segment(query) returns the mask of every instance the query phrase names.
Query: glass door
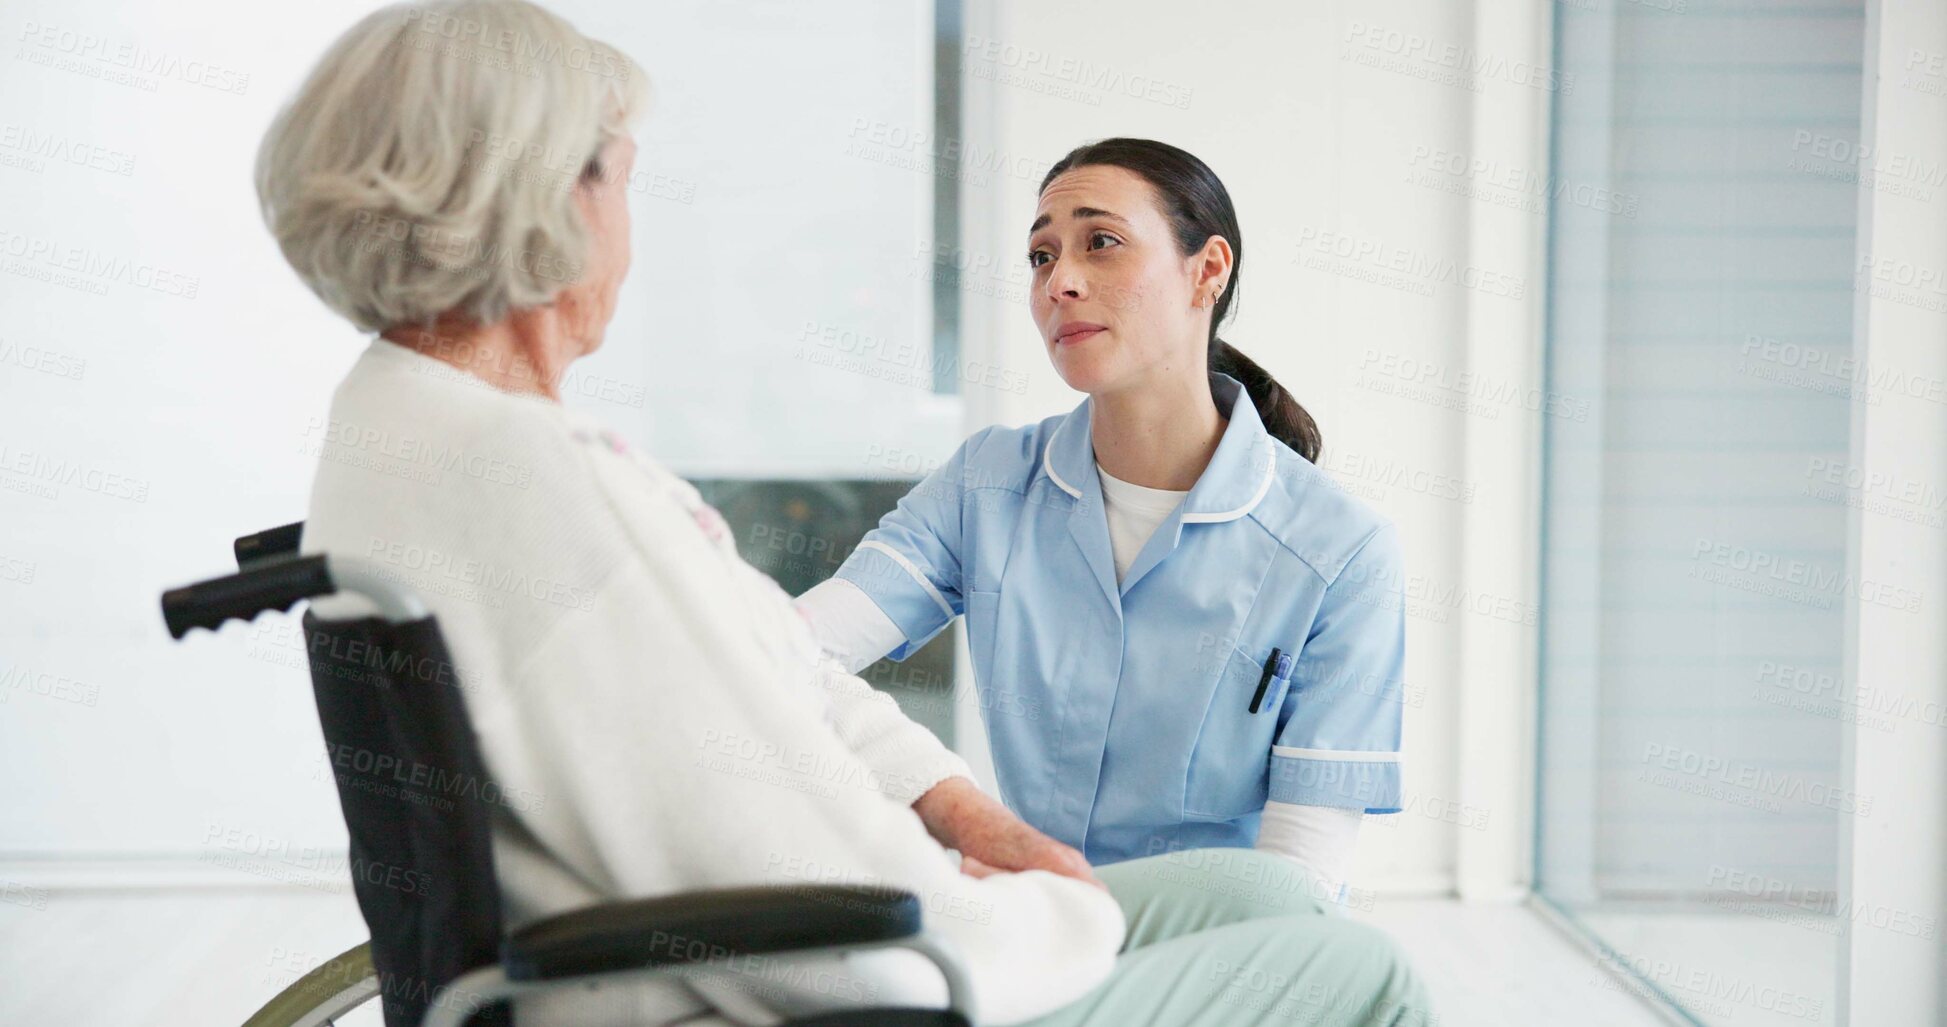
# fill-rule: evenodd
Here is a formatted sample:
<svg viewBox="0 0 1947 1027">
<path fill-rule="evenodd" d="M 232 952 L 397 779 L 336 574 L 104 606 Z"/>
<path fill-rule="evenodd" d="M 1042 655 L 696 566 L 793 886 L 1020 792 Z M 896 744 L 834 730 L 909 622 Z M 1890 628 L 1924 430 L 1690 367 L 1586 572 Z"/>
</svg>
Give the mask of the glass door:
<svg viewBox="0 0 1947 1027">
<path fill-rule="evenodd" d="M 1558 65 L 1575 83 L 1557 98 L 1554 172 L 1541 184 L 1551 201 L 1549 388 L 1587 416 L 1550 418 L 1546 445 L 1543 634 L 1537 877 L 1542 898 L 1600 944 L 1632 988 L 1662 996 L 1699 1024 L 1833 1023 L 1844 921 L 1837 912 L 1842 817 L 1871 815 L 1871 797 L 1847 790 L 1843 741 L 1855 723 L 1862 739 L 1887 728 L 1844 674 L 1847 606 L 1859 592 L 1847 562 L 1847 515 L 1863 494 L 1848 457 L 1853 406 L 1877 401 L 1852 357 L 1864 8 L 1854 0 L 1765 5 L 1712 0 L 1603 0 L 1558 6 Z M 1590 984 L 1609 987 L 1614 979 L 1595 966 Z"/>
</svg>

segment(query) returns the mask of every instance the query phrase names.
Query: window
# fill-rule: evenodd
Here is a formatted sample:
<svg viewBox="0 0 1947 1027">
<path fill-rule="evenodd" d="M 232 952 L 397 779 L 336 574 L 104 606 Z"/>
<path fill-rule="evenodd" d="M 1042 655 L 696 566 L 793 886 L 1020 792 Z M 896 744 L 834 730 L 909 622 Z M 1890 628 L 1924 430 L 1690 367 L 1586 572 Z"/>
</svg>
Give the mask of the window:
<svg viewBox="0 0 1947 1027">
<path fill-rule="evenodd" d="M 1578 85 L 1557 98 L 1550 251 L 1549 386 L 1576 415 L 1549 418 L 1545 468 L 1544 605 L 1537 872 L 1539 891 L 1637 980 L 1705 1024 L 1830 1017 L 1838 977 L 1840 820 L 1871 800 L 1845 790 L 1841 757 L 1848 717 L 1862 716 L 1843 673 L 1846 607 L 1856 587 L 1847 564 L 1847 459 L 1853 405 L 1874 401 L 1851 361 L 1864 17 L 1861 2 L 1818 0 L 1786 6 L 1602 0 L 1559 7 L 1557 63 Z"/>
</svg>

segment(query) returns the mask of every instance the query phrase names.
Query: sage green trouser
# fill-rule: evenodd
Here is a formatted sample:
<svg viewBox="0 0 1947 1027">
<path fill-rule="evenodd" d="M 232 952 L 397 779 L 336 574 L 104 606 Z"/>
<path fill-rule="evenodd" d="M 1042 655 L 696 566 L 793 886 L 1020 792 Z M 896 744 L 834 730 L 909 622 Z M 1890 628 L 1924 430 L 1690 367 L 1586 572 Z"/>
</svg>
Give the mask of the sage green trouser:
<svg viewBox="0 0 1947 1027">
<path fill-rule="evenodd" d="M 1032 1027 L 1078 1027 L 1304 1025 L 1320 1027 L 1425 1027 L 1435 1023 L 1423 985 L 1391 940 L 1377 930 L 1343 916 L 1312 879 L 1286 858 L 1247 849 L 1203 849 L 1171 853 L 1101 867 L 1096 871 L 1125 911 L 1129 930 L 1111 976 L 1085 997 L 1031 1023 Z"/>
</svg>

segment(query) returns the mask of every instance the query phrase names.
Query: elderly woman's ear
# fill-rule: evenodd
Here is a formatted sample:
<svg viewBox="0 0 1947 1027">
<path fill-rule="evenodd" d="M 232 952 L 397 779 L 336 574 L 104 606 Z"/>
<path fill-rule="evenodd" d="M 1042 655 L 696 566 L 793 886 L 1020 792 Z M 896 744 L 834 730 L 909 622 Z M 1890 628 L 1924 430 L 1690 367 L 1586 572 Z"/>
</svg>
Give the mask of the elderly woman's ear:
<svg viewBox="0 0 1947 1027">
<path fill-rule="evenodd" d="M 552 394 L 566 363 L 599 345 L 628 264 L 627 181 L 635 151 L 628 127 L 647 104 L 647 82 L 632 60 L 536 5 L 510 0 L 453 1 L 391 6 L 367 16 L 333 46 L 268 130 L 258 156 L 256 181 L 265 221 L 294 271 L 327 305 L 360 328 L 449 361 L 456 351 L 472 355 L 465 369 L 502 387 Z M 510 36 L 524 40 L 527 58 L 510 66 L 485 40 Z M 493 24 L 494 34 L 455 36 L 440 29 L 452 19 Z M 516 344 L 511 335 L 551 333 Z"/>
</svg>

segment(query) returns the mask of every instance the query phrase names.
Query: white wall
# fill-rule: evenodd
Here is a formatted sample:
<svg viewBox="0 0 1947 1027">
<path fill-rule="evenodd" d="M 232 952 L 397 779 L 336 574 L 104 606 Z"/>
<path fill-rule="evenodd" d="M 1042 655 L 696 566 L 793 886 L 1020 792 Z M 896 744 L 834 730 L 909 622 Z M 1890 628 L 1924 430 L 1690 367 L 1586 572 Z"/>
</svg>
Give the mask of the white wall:
<svg viewBox="0 0 1947 1027">
<path fill-rule="evenodd" d="M 225 571 L 233 536 L 301 517 L 312 471 L 308 430 L 363 341 L 312 297 L 286 268 L 257 216 L 250 171 L 261 132 L 330 39 L 376 4 L 342 3 L 276 8 L 224 0 L 184 4 L 30 1 L 5 5 L 0 83 L 0 465 L 0 777 L 11 783 L 0 831 L 0 879 L 127 875 L 128 860 L 165 859 L 170 878 L 209 872 L 233 829 L 268 845 L 343 847 L 343 832 L 289 618 L 171 644 L 156 608 L 161 589 Z M 655 93 L 632 186 L 635 264 L 604 351 L 576 368 L 568 399 L 644 441 L 684 473 L 894 475 L 879 453 L 888 439 L 931 456 L 959 437 L 958 408 L 910 372 L 930 333 L 928 290 L 915 254 L 930 214 L 931 180 L 853 145 L 876 126 L 930 126 L 932 18 L 927 5 L 669 2 L 629 5 L 570 0 L 553 5 L 586 31 L 616 43 L 650 70 Z M 864 338 L 879 340 L 861 362 L 837 369 L 798 353 L 844 356 Z M 73 283 L 42 280 L 70 258 L 85 267 Z"/>
<path fill-rule="evenodd" d="M 1947 940 L 1937 927 L 1947 912 L 1947 766 L 1947 631 L 1943 631 L 1942 601 L 1947 594 L 1947 539 L 1936 521 L 1899 516 L 1903 502 L 1851 507 L 1849 564 L 1862 580 L 1907 582 L 1920 596 L 1915 610 L 1861 601 L 1850 603 L 1846 668 L 1860 706 L 1895 711 L 1900 722 L 1892 734 L 1852 726 L 1847 744 L 1848 788 L 1875 799 L 1874 816 L 1845 818 L 1839 908 L 1864 925 L 1848 932 L 1841 978 L 1842 1022 L 1854 1025 L 1947 1022 Z M 1881 0 L 1868 8 L 1864 141 L 1872 149 L 1858 161 L 1861 219 L 1855 281 L 1859 364 L 1937 386 L 1930 390 L 1887 390 L 1881 403 L 1854 405 L 1852 462 L 1882 480 L 1911 483 L 1937 498 L 1947 486 L 1947 410 L 1937 385 L 1947 379 L 1947 198 L 1937 186 L 1947 174 L 1947 7 L 1918 0 Z"/>
<path fill-rule="evenodd" d="M 1156 137 L 1195 152 L 1219 173 L 1240 209 L 1245 251 L 1235 318 L 1222 335 L 1269 370 L 1315 415 L 1325 440 L 1323 465 L 1401 526 L 1409 565 L 1406 814 L 1366 821 L 1355 884 L 1440 894 L 1462 885 L 1473 895 L 1509 895 L 1526 876 L 1533 594 L 1534 416 L 1520 403 L 1470 394 L 1470 386 L 1518 397 L 1537 386 L 1541 199 L 1490 180 L 1508 172 L 1544 174 L 1548 5 L 1504 5 L 1477 26 L 1470 5 L 1421 0 L 1399 3 L 1262 3 L 1200 11 L 1157 0 L 1118 4 L 1111 19 L 1095 8 L 1006 1 L 969 10 L 964 52 L 969 150 L 996 171 L 966 190 L 966 260 L 1015 268 L 995 288 L 966 296 L 967 350 L 1029 380 L 1025 391 L 971 390 L 970 421 L 1020 424 L 1079 402 L 1051 370 L 1026 311 L 1024 244 L 1040 174 L 1074 144 L 1115 134 Z"/>
<path fill-rule="evenodd" d="M 1257 2 L 1202 15 L 1154 0 L 1102 9 L 1006 1 L 968 5 L 965 139 L 934 139 L 927 102 L 929 11 L 908 5 L 660 4 L 644 9 L 582 1 L 560 9 L 643 60 L 659 88 L 643 137 L 636 237 L 636 265 L 606 349 L 581 370 L 624 400 L 572 399 L 642 439 L 686 473 L 889 475 L 943 455 L 972 426 L 1034 419 L 1078 401 L 1049 370 L 1026 314 L 1023 242 L 1038 175 L 1077 141 L 1114 134 L 1154 135 L 1196 151 L 1223 175 L 1244 216 L 1247 263 L 1230 340 L 1281 377 L 1322 424 L 1328 469 L 1401 525 L 1410 558 L 1407 814 L 1373 821 L 1362 842 L 1360 884 L 1378 888 L 1499 895 L 1525 874 L 1532 619 L 1533 416 L 1519 400 L 1537 385 L 1540 199 L 1511 181 L 1543 169 L 1548 5 L 1529 1 L 1475 21 L 1472 6 L 1429 0 L 1374 5 Z M 84 703 L 14 688 L 0 707 L 0 773 L 26 783 L 0 824 L 0 877 L 53 856 L 71 877 L 85 857 L 173 857 L 195 870 L 212 827 L 319 846 L 341 840 L 297 651 L 273 628 L 167 644 L 154 608 L 158 589 L 221 569 L 231 536 L 297 516 L 309 482 L 304 433 L 360 344 L 289 276 L 258 222 L 248 183 L 260 131 L 325 42 L 365 7 L 281 8 L 273 31 L 261 9 L 229 2 L 185 9 L 94 0 L 11 6 L 7 46 L 39 55 L 0 64 L 0 156 L 11 125 L 128 154 L 131 173 L 0 164 L 0 182 L 28 200 L 0 210 L 0 230 L 193 276 L 193 300 L 117 282 L 102 296 L 0 273 L 0 346 L 40 347 L 85 363 L 78 380 L 29 369 L 0 350 L 0 445 L 134 478 L 148 490 L 139 502 L 68 485 L 41 499 L 30 479 L 0 491 L 0 669 L 75 681 Z M 966 411 L 909 383 L 927 331 L 925 214 L 934 161 L 947 146 L 972 152 L 963 183 L 964 336 L 967 360 L 997 367 L 1004 387 L 967 387 Z M 248 74 L 238 95 L 151 74 L 154 90 L 100 80 L 105 62 L 64 52 L 64 31 Z M 845 370 L 795 356 L 804 341 L 839 354 L 865 336 L 878 348 Z M 56 27 L 45 47 L 25 23 Z"/>
</svg>

